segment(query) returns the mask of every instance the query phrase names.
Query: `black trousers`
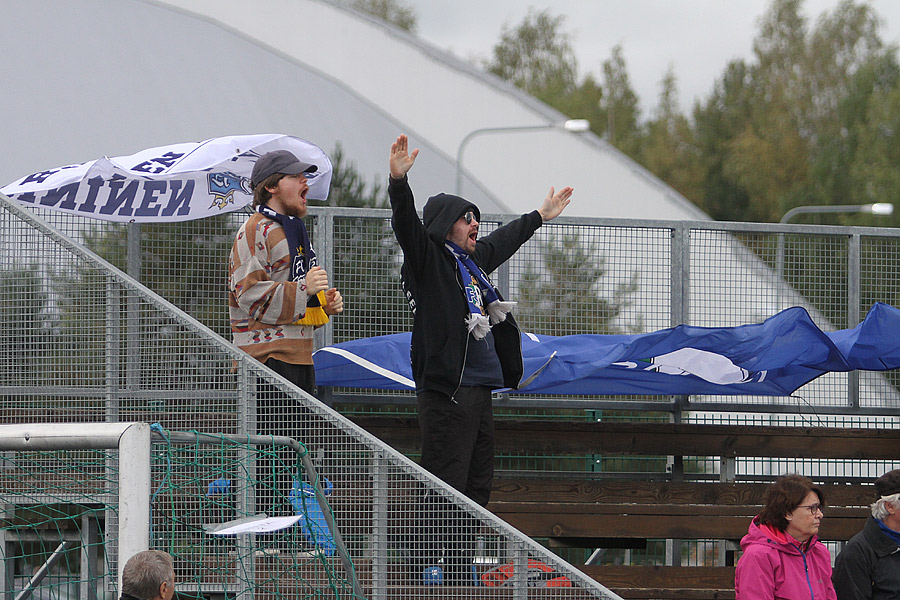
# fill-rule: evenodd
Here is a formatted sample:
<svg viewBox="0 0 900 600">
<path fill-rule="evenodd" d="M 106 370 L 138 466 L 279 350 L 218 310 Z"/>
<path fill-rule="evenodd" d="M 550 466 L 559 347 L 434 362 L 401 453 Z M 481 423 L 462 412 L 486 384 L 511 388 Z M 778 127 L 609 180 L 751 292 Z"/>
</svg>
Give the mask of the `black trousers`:
<svg viewBox="0 0 900 600">
<path fill-rule="evenodd" d="M 286 363 L 273 358 L 268 358 L 264 364 L 296 385 L 314 397 L 316 396 L 316 386 L 314 365 L 302 365 Z"/>
<path fill-rule="evenodd" d="M 421 466 L 477 503 L 483 506 L 489 502 L 494 470 L 494 439 L 491 389 L 487 387 L 460 387 L 455 396 L 455 402 L 440 392 L 426 391 L 417 394 L 418 414 L 422 445 Z"/>
<path fill-rule="evenodd" d="M 494 453 L 491 389 L 486 387 L 462 387 L 457 391 L 454 402 L 444 394 L 428 391 L 417 394 L 418 413 L 422 442 L 421 465 L 439 478 L 481 505 L 488 504 L 492 485 Z M 414 583 L 421 578 L 422 568 L 436 564 L 442 559 L 444 582 L 448 585 L 472 585 L 471 569 L 477 521 L 436 494 L 423 491 L 417 506 L 409 549 Z"/>
<path fill-rule="evenodd" d="M 289 498 L 293 480 L 299 474 L 293 472 L 293 465 L 296 461 L 296 456 L 284 449 L 267 448 L 257 464 L 257 510 L 272 515 L 291 514 L 292 510 Z M 257 401 L 257 433 L 264 435 L 287 436 L 304 443 L 304 432 L 301 425 L 303 421 L 299 415 L 300 406 L 296 400 L 288 396 L 274 386 L 260 382 Z M 315 395 L 316 390 L 314 366 L 292 364 L 270 358 L 264 364 L 311 395 Z"/>
</svg>

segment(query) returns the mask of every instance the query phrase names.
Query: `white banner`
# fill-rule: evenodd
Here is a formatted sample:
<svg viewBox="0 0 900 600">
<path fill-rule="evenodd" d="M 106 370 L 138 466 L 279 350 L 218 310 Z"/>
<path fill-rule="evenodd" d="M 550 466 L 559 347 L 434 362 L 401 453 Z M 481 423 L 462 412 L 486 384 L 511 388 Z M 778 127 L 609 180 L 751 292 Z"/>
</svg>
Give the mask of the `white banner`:
<svg viewBox="0 0 900 600">
<path fill-rule="evenodd" d="M 317 171 L 308 176 L 309 199 L 327 200 L 332 174 L 332 165 L 324 151 L 316 145 L 296 137 L 276 134 L 225 136 L 196 143 L 183 143 L 148 149 L 129 156 L 111 158 L 105 157 L 83 164 L 60 167 L 31 174 L 1 188 L 0 192 L 26 206 L 42 207 L 87 217 L 120 222 L 164 222 L 192 220 L 237 210 L 252 202 L 250 175 L 256 160 L 266 152 L 283 149 L 290 151 L 301 161 L 317 165 Z"/>
</svg>

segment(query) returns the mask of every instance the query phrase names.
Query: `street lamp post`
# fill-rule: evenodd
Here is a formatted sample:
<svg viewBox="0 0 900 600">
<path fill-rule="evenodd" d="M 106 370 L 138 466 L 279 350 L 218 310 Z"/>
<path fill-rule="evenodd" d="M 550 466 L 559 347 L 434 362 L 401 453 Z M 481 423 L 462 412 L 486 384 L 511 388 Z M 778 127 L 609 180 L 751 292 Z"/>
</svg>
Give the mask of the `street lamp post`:
<svg viewBox="0 0 900 600">
<path fill-rule="evenodd" d="M 590 124 L 588 120 L 582 119 L 572 119 L 561 123 L 521 126 L 493 127 L 476 129 L 467 134 L 462 140 L 458 148 L 456 160 L 456 195 L 461 195 L 463 174 L 462 171 L 462 163 L 463 153 L 466 146 L 471 139 L 479 135 L 491 133 L 514 132 L 519 132 L 541 130 L 559 129 L 574 133 L 582 133 L 590 130 Z"/>
<path fill-rule="evenodd" d="M 799 214 L 816 213 L 868 213 L 878 215 L 892 215 L 894 207 L 892 203 L 871 203 L 860 205 L 833 205 L 801 206 L 795 207 L 787 211 L 782 217 L 779 222 L 783 224 L 788 222 L 790 219 Z"/>
<path fill-rule="evenodd" d="M 780 219 L 779 224 L 785 224 L 798 214 L 823 213 L 867 213 L 876 215 L 887 216 L 893 213 L 894 205 L 890 203 L 870 203 L 859 205 L 822 205 L 800 206 L 789 209 Z M 781 285 L 783 285 L 784 271 L 784 234 L 779 232 L 776 253 L 776 270 L 778 277 L 778 303 L 780 309 L 781 301 Z"/>
</svg>

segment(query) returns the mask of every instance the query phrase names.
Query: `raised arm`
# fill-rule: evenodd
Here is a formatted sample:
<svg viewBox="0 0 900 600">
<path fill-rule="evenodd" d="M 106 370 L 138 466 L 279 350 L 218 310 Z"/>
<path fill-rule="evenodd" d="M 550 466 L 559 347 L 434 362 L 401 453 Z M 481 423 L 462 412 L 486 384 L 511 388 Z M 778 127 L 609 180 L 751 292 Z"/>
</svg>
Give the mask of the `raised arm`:
<svg viewBox="0 0 900 600">
<path fill-rule="evenodd" d="M 475 252 L 476 260 L 486 272 L 490 273 L 511 257 L 532 235 L 542 224 L 557 217 L 569 203 L 573 192 L 573 187 L 566 187 L 557 192 L 551 187 L 540 208 L 498 228 L 477 242 Z"/>
<path fill-rule="evenodd" d="M 554 192 L 554 188 L 552 186 L 549 192 L 538 211 L 542 218 L 543 222 L 549 221 L 557 217 L 569 203 L 573 192 L 573 188 L 568 186 L 563 188 L 558 192 Z"/>
<path fill-rule="evenodd" d="M 401 134 L 391 146 L 389 163 L 391 177 L 395 179 L 402 179 L 412 167 L 419 152 L 418 148 L 414 149 L 410 154 L 408 149 L 409 145 L 407 135 Z"/>
<path fill-rule="evenodd" d="M 426 231 L 416 211 L 413 195 L 406 176 L 416 160 L 419 150 L 415 149 L 410 153 L 408 149 L 408 137 L 401 134 L 391 146 L 389 159 L 390 173 L 388 191 L 392 212 L 391 226 L 404 254 L 404 260 L 415 276 L 421 275 L 425 257 L 430 250 Z"/>
</svg>

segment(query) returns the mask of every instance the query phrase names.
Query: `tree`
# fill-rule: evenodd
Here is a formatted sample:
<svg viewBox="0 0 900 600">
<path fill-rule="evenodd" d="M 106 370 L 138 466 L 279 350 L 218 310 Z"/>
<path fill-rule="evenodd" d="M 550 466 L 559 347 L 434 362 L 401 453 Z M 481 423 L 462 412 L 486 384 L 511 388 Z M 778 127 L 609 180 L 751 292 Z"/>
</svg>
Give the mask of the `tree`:
<svg viewBox="0 0 900 600">
<path fill-rule="evenodd" d="M 826 204 L 863 203 L 867 195 L 853 187 L 852 165 L 859 163 L 856 154 L 868 154 L 870 147 L 878 139 L 869 139 L 873 132 L 868 125 L 880 101 L 887 96 L 898 81 L 898 68 L 895 48 L 885 48 L 878 35 L 879 24 L 876 16 L 869 6 L 843 2 L 833 13 L 822 18 L 809 41 L 809 55 L 811 59 L 810 96 L 814 101 L 810 104 L 808 129 L 812 132 L 813 146 L 810 159 L 811 173 L 808 196 L 816 203 Z M 871 177 L 880 178 L 880 173 L 870 172 Z"/>
<path fill-rule="evenodd" d="M 897 75 L 896 65 L 891 65 L 889 78 L 894 80 L 894 85 L 887 89 L 882 89 L 869 95 L 866 104 L 866 121 L 861 123 L 857 129 L 859 139 L 858 148 L 849 167 L 849 197 L 854 199 L 854 203 L 889 202 L 900 207 L 900 123 L 900 79 Z M 895 213 L 889 222 L 895 227 L 900 223 L 900 215 Z"/>
<path fill-rule="evenodd" d="M 552 16 L 548 10 L 536 11 L 531 8 L 522 23 L 514 28 L 504 26 L 499 43 L 494 46 L 492 60 L 485 65 L 487 70 L 533 95 L 542 99 L 559 94 L 571 94 L 576 87 L 577 75 L 577 61 L 567 35 L 560 35 L 565 18 L 561 16 Z"/>
<path fill-rule="evenodd" d="M 411 33 L 416 33 L 418 17 L 414 9 L 404 3 L 400 0 L 352 0 L 349 5 L 355 9 L 371 15 L 395 26 Z"/>
<path fill-rule="evenodd" d="M 639 158 L 641 139 L 639 123 L 640 112 L 637 96 L 631 86 L 621 45 L 615 45 L 612 50 L 611 56 L 603 63 L 604 85 L 605 92 L 603 103 L 607 118 L 607 128 L 606 135 L 609 142 L 633 158 Z"/>
<path fill-rule="evenodd" d="M 737 219 L 748 208 L 750 201 L 748 192 L 725 172 L 725 162 L 728 152 L 728 144 L 749 121 L 752 108 L 750 68 L 744 61 L 736 60 L 729 63 L 724 74 L 716 82 L 711 96 L 704 105 L 696 104 L 693 115 L 695 136 L 700 154 L 702 191 L 698 204 L 714 219 L 723 220 Z"/>
<path fill-rule="evenodd" d="M 583 244 L 578 235 L 570 235 L 558 240 L 552 237 L 541 246 L 542 268 L 536 269 L 529 263 L 518 286 L 516 315 L 525 330 L 547 335 L 623 333 L 613 321 L 628 304 L 630 296 L 637 292 L 637 272 L 633 273 L 628 281 L 616 285 L 611 298 L 604 298 L 600 292 L 601 281 L 606 275 L 604 260 L 593 246 Z"/>
<path fill-rule="evenodd" d="M 347 309 L 365 317 L 354 320 L 336 318 L 333 323 L 335 341 L 339 341 L 406 331 L 411 328 L 411 313 L 396 310 L 407 304 L 399 284 L 400 249 L 397 245 L 388 219 L 336 216 L 334 223 L 334 263 L 332 267 L 333 281 L 347 301 Z M 332 183 L 327 204 L 333 206 L 386 208 L 389 202 L 385 188 L 376 180 L 367 185 L 353 163 L 348 162 L 339 143 L 331 155 L 333 167 Z"/>
<path fill-rule="evenodd" d="M 340 142 L 337 142 L 335 148 L 331 154 L 332 170 L 331 184 L 327 201 L 309 200 L 310 206 L 321 205 L 351 207 L 387 208 L 389 203 L 385 189 L 378 179 L 367 185 L 353 163 L 348 161 L 346 157 Z"/>
<path fill-rule="evenodd" d="M 646 126 L 646 134 L 641 149 L 641 163 L 651 171 L 685 196 L 696 200 L 702 196 L 702 166 L 695 136 L 688 119 L 679 112 L 676 79 L 671 67 L 663 79 L 659 102 L 654 117 Z"/>
<path fill-rule="evenodd" d="M 13 386 L 45 386 L 52 372 L 43 361 L 53 355 L 50 344 L 54 324 L 49 305 L 49 297 L 45 288 L 40 268 L 37 264 L 11 265 L 0 273 L 0 354 L 4 359 L 4 368 L 0 370 L 0 385 Z"/>
<path fill-rule="evenodd" d="M 139 230 L 141 250 L 141 265 L 140 282 L 226 338 L 231 337 L 227 306 L 227 267 L 229 254 L 237 227 L 234 215 L 224 214 L 194 221 L 142 224 Z M 126 259 L 128 240 L 128 227 L 122 224 L 102 222 L 91 225 L 82 235 L 86 246 L 122 270 L 127 271 Z M 210 294 L 209 282 L 218 282 L 219 293 Z"/>
<path fill-rule="evenodd" d="M 895 51 L 885 49 L 878 36 L 878 20 L 870 8 L 845 0 L 830 14 L 823 15 L 811 31 L 801 14 L 802 0 L 775 0 L 764 18 L 754 44 L 755 64 L 733 61 L 717 84 L 711 98 L 694 112 L 695 130 L 704 168 L 703 197 L 700 203 L 714 218 L 753 221 L 778 221 L 787 210 L 800 204 L 833 204 L 852 203 L 850 166 L 861 149 L 870 97 L 892 86 L 897 74 Z"/>
</svg>

